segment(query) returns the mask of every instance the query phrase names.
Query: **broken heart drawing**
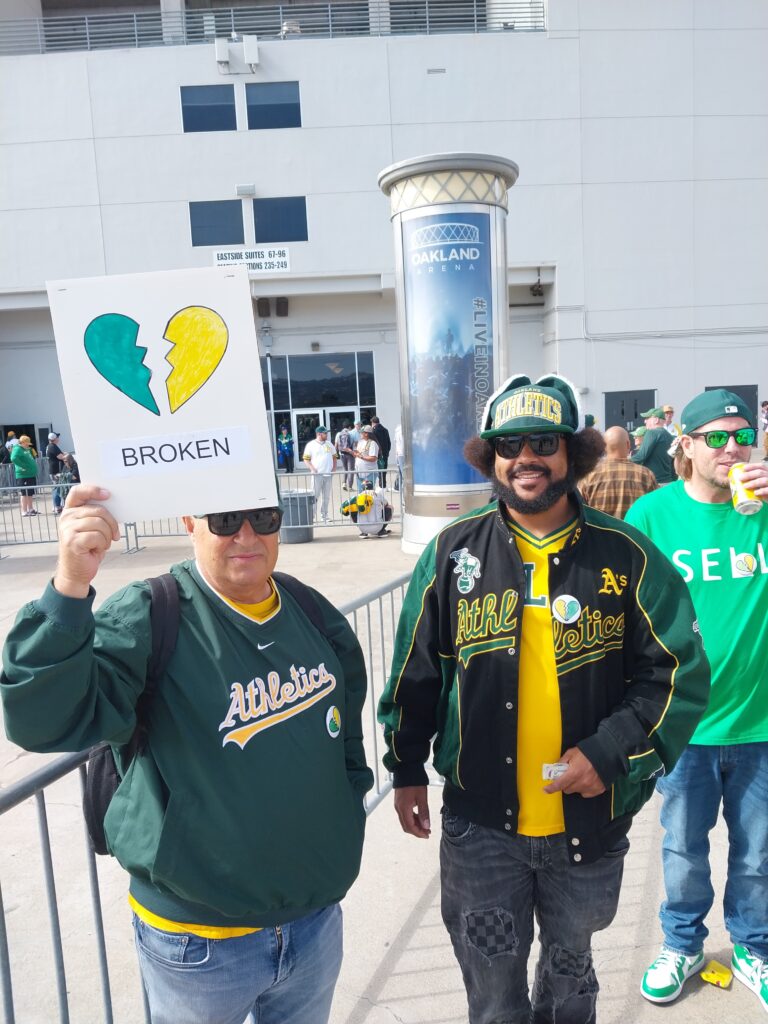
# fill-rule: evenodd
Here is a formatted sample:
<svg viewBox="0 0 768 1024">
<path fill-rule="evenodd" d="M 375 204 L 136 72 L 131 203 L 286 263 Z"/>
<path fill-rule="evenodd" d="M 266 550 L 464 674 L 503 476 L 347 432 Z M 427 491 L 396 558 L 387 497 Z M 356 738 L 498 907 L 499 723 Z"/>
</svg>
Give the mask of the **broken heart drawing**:
<svg viewBox="0 0 768 1024">
<path fill-rule="evenodd" d="M 164 383 L 170 412 L 174 413 L 198 392 L 215 373 L 227 349 L 229 333 L 226 323 L 217 311 L 204 306 L 188 306 L 171 315 L 163 334 L 163 339 L 172 345 L 165 357 L 172 369 Z M 152 371 L 144 363 L 148 346 L 138 344 L 140 323 L 123 313 L 106 313 L 98 316 L 89 323 L 84 333 L 84 347 L 90 361 L 99 374 L 111 385 L 132 401 L 158 416 L 162 414 L 150 386 Z"/>
</svg>

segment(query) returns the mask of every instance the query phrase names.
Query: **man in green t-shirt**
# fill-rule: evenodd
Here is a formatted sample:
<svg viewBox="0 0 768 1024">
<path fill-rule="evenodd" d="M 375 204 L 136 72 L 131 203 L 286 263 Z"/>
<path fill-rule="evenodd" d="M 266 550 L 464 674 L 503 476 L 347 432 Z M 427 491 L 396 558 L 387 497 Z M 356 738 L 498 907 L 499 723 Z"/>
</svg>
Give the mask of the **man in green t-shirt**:
<svg viewBox="0 0 768 1024">
<path fill-rule="evenodd" d="M 664 940 L 660 955 L 643 975 L 641 994 L 655 1004 L 676 1000 L 687 978 L 704 966 L 703 944 L 708 932 L 704 922 L 713 902 L 709 857 L 709 833 L 715 825 L 721 804 L 729 833 L 728 874 L 724 899 L 725 922 L 734 945 L 732 965 L 735 976 L 757 994 L 764 1009 L 768 1010 L 768 505 L 768 467 L 758 462 L 745 468 L 743 480 L 765 504 L 754 515 L 739 514 L 732 505 L 728 469 L 737 462 L 749 463 L 756 434 L 752 411 L 736 394 L 720 389 L 698 395 L 683 409 L 681 446 L 685 457 L 680 481 L 640 498 L 629 511 L 625 520 L 645 532 L 676 566 L 689 586 L 712 671 L 711 703 L 674 770 L 657 784 L 663 799 L 661 822 L 664 827 L 663 862 L 666 898 L 659 912 Z"/>
<path fill-rule="evenodd" d="M 664 413 L 662 407 L 656 407 L 640 414 L 644 420 L 645 429 L 639 448 L 630 457 L 632 462 L 646 467 L 652 472 L 660 485 L 667 484 L 675 479 L 672 458 L 668 452 L 671 442 L 669 433 L 665 428 Z"/>
</svg>

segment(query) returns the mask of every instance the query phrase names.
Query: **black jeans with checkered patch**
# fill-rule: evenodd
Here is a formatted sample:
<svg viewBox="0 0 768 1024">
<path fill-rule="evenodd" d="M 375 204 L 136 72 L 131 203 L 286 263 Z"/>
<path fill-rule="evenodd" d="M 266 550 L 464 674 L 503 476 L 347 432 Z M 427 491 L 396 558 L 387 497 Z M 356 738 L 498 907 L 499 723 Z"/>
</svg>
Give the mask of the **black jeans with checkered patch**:
<svg viewBox="0 0 768 1024">
<path fill-rule="evenodd" d="M 468 999 L 470 1024 L 594 1024 L 598 988 L 591 955 L 591 936 L 611 923 L 616 913 L 628 840 L 623 839 L 616 849 L 592 864 L 574 865 L 569 862 L 564 835 L 525 837 L 479 826 L 444 810 L 441 850 L 442 915 L 462 971 Z M 534 913 L 539 926 L 540 951 L 531 995 L 528 986 L 528 960 L 533 938 Z"/>
</svg>

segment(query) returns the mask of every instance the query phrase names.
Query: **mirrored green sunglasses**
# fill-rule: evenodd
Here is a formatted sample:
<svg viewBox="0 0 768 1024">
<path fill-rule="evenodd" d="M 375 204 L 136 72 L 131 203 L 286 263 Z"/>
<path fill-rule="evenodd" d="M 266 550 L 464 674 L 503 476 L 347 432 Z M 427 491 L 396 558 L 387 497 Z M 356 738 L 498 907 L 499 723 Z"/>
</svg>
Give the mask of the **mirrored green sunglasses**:
<svg viewBox="0 0 768 1024">
<path fill-rule="evenodd" d="M 702 432 L 692 432 L 688 435 L 694 438 L 703 438 L 708 447 L 714 449 L 720 449 L 726 446 L 729 438 L 733 436 L 738 446 L 750 446 L 755 443 L 756 431 L 754 428 L 748 427 L 731 431 L 721 430 L 714 430 Z"/>
</svg>

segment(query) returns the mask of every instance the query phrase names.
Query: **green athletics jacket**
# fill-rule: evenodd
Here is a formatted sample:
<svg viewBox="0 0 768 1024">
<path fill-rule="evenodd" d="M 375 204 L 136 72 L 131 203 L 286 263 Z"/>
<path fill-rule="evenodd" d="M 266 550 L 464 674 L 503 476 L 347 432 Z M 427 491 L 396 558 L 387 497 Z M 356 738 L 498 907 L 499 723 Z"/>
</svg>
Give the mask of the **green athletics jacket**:
<svg viewBox="0 0 768 1024">
<path fill-rule="evenodd" d="M 131 893 L 142 906 L 165 919 L 199 924 L 252 927 L 282 924 L 342 899 L 359 871 L 365 819 L 363 797 L 373 782 L 363 751 L 361 714 L 366 688 L 365 663 L 357 640 L 343 616 L 322 595 L 314 594 L 326 625 L 322 636 L 291 596 L 277 586 L 281 606 L 268 620 L 256 624 L 213 593 L 192 562 L 171 567 L 179 586 L 180 620 L 177 645 L 149 707 L 147 749 L 133 761 L 110 805 L 105 824 L 110 849 L 131 875 Z M 40 600 L 25 605 L 7 638 L 0 681 L 8 738 L 26 749 L 45 751 L 80 750 L 103 740 L 125 744 L 134 731 L 136 702 L 144 685 L 151 648 L 149 587 L 142 581 L 117 592 L 93 616 L 91 599 L 66 599 L 49 586 Z"/>
<path fill-rule="evenodd" d="M 580 504 L 578 525 L 562 550 L 549 557 L 549 595 L 560 696 L 563 751 L 577 745 L 597 770 L 607 792 L 594 798 L 562 794 L 569 854 L 574 863 L 595 861 L 629 831 L 631 819 L 653 792 L 655 778 L 672 769 L 706 707 L 709 693 L 709 669 L 688 592 L 675 568 L 644 535 L 621 521 Z M 426 784 L 425 765 L 433 737 L 435 767 L 445 779 L 444 802 L 449 811 L 486 827 L 516 831 L 518 808 L 516 775 L 518 666 L 523 607 L 531 582 L 497 502 L 462 516 L 442 530 L 421 555 L 407 593 L 398 626 L 392 672 L 378 708 L 388 746 L 384 764 L 393 772 L 395 787 Z"/>
</svg>

